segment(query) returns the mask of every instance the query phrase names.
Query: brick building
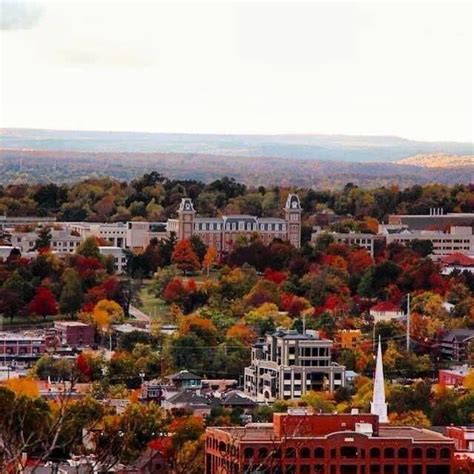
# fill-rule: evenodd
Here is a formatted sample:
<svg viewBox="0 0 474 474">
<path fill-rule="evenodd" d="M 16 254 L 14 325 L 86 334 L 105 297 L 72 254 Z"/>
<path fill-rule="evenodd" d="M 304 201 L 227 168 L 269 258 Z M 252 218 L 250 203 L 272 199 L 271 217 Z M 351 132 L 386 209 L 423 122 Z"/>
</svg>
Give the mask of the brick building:
<svg viewBox="0 0 474 474">
<path fill-rule="evenodd" d="M 269 473 L 290 474 L 453 474 L 454 441 L 434 431 L 419 428 L 390 426 L 379 423 L 377 414 L 309 414 L 302 409 L 286 413 L 274 413 L 273 423 L 252 423 L 242 427 L 211 427 L 206 430 L 206 474 Z"/>
<path fill-rule="evenodd" d="M 15 364 L 22 365 L 28 365 L 41 357 L 45 353 L 46 347 L 45 337 L 34 334 L 5 332 L 6 333 L 0 333 L 0 357 L 3 362 L 8 363 L 14 362 Z"/>
<path fill-rule="evenodd" d="M 218 217 L 200 217 L 196 215 L 191 199 L 183 198 L 178 209 L 178 217 L 174 219 L 169 219 L 167 223 L 167 231 L 175 233 L 179 240 L 188 239 L 193 235 L 198 235 L 206 245 L 216 248 L 219 253 L 229 252 L 239 237 L 250 237 L 257 233 L 267 245 L 275 239 L 286 240 L 299 249 L 301 243 L 301 208 L 299 199 L 296 194 L 289 194 L 284 210 L 284 218 L 263 218 L 247 215 L 233 215 Z"/>
<path fill-rule="evenodd" d="M 95 329 L 93 325 L 84 323 L 77 321 L 55 321 L 54 328 L 61 343 L 74 347 L 78 347 L 89 346 L 94 343 L 95 333 Z"/>
</svg>

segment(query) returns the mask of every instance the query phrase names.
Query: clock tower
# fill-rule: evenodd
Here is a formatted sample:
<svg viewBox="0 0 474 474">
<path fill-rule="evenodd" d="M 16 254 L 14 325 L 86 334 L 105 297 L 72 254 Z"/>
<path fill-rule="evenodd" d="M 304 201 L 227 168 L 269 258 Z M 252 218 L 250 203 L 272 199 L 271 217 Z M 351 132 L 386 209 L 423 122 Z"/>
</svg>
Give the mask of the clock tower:
<svg viewBox="0 0 474 474">
<path fill-rule="evenodd" d="M 193 206 L 192 200 L 189 198 L 182 198 L 180 205 L 178 209 L 178 240 L 185 240 L 190 239 L 193 234 L 194 226 L 194 218 L 196 213 Z"/>
<path fill-rule="evenodd" d="M 284 210 L 285 214 L 285 219 L 287 223 L 288 240 L 295 248 L 300 248 L 301 244 L 301 211 L 302 211 L 299 199 L 296 194 L 289 194 L 286 203 Z"/>
</svg>

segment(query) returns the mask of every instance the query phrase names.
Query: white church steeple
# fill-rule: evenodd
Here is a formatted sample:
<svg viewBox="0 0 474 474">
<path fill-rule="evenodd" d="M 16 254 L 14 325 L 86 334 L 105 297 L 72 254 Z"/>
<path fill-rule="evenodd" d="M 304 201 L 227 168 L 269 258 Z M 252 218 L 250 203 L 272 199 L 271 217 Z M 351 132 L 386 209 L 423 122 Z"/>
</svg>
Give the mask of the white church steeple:
<svg viewBox="0 0 474 474">
<path fill-rule="evenodd" d="M 385 400 L 385 392 L 384 381 L 383 364 L 381 343 L 379 335 L 378 349 L 377 354 L 376 367 L 374 381 L 373 400 L 371 403 L 371 413 L 379 416 L 379 423 L 388 423 L 387 408 L 387 404 Z"/>
</svg>

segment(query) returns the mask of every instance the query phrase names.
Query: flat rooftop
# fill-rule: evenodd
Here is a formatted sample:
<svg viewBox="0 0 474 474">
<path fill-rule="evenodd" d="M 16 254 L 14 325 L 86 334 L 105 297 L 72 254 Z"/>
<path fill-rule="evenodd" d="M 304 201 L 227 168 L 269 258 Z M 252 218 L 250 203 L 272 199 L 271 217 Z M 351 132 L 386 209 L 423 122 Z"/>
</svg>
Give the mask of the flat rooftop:
<svg viewBox="0 0 474 474">
<path fill-rule="evenodd" d="M 379 425 L 379 432 L 378 436 L 368 435 L 376 439 L 410 439 L 415 442 L 424 443 L 442 443 L 453 442 L 450 438 L 432 430 L 422 428 L 399 426 L 389 426 Z M 238 441 L 252 442 L 273 441 L 278 439 L 277 434 L 274 432 L 272 423 L 250 423 L 243 427 L 210 427 L 209 430 L 218 430 L 222 432 L 227 433 L 233 438 Z M 302 439 L 306 438 L 311 439 L 324 439 L 338 431 L 334 431 L 325 435 L 311 436 L 297 436 L 294 438 Z M 347 434 L 356 432 L 351 430 L 342 431 Z"/>
</svg>

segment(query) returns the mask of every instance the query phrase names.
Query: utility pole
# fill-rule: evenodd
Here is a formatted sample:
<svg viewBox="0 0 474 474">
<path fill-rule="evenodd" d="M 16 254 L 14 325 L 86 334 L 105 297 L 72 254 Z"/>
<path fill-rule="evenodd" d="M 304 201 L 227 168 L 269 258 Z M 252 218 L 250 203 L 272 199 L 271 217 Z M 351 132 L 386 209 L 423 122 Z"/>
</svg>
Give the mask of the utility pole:
<svg viewBox="0 0 474 474">
<path fill-rule="evenodd" d="M 408 293 L 407 296 L 407 312 L 406 317 L 407 315 L 406 330 L 406 350 L 408 354 L 410 350 L 410 315 L 411 311 L 410 304 L 410 293 Z"/>
</svg>

